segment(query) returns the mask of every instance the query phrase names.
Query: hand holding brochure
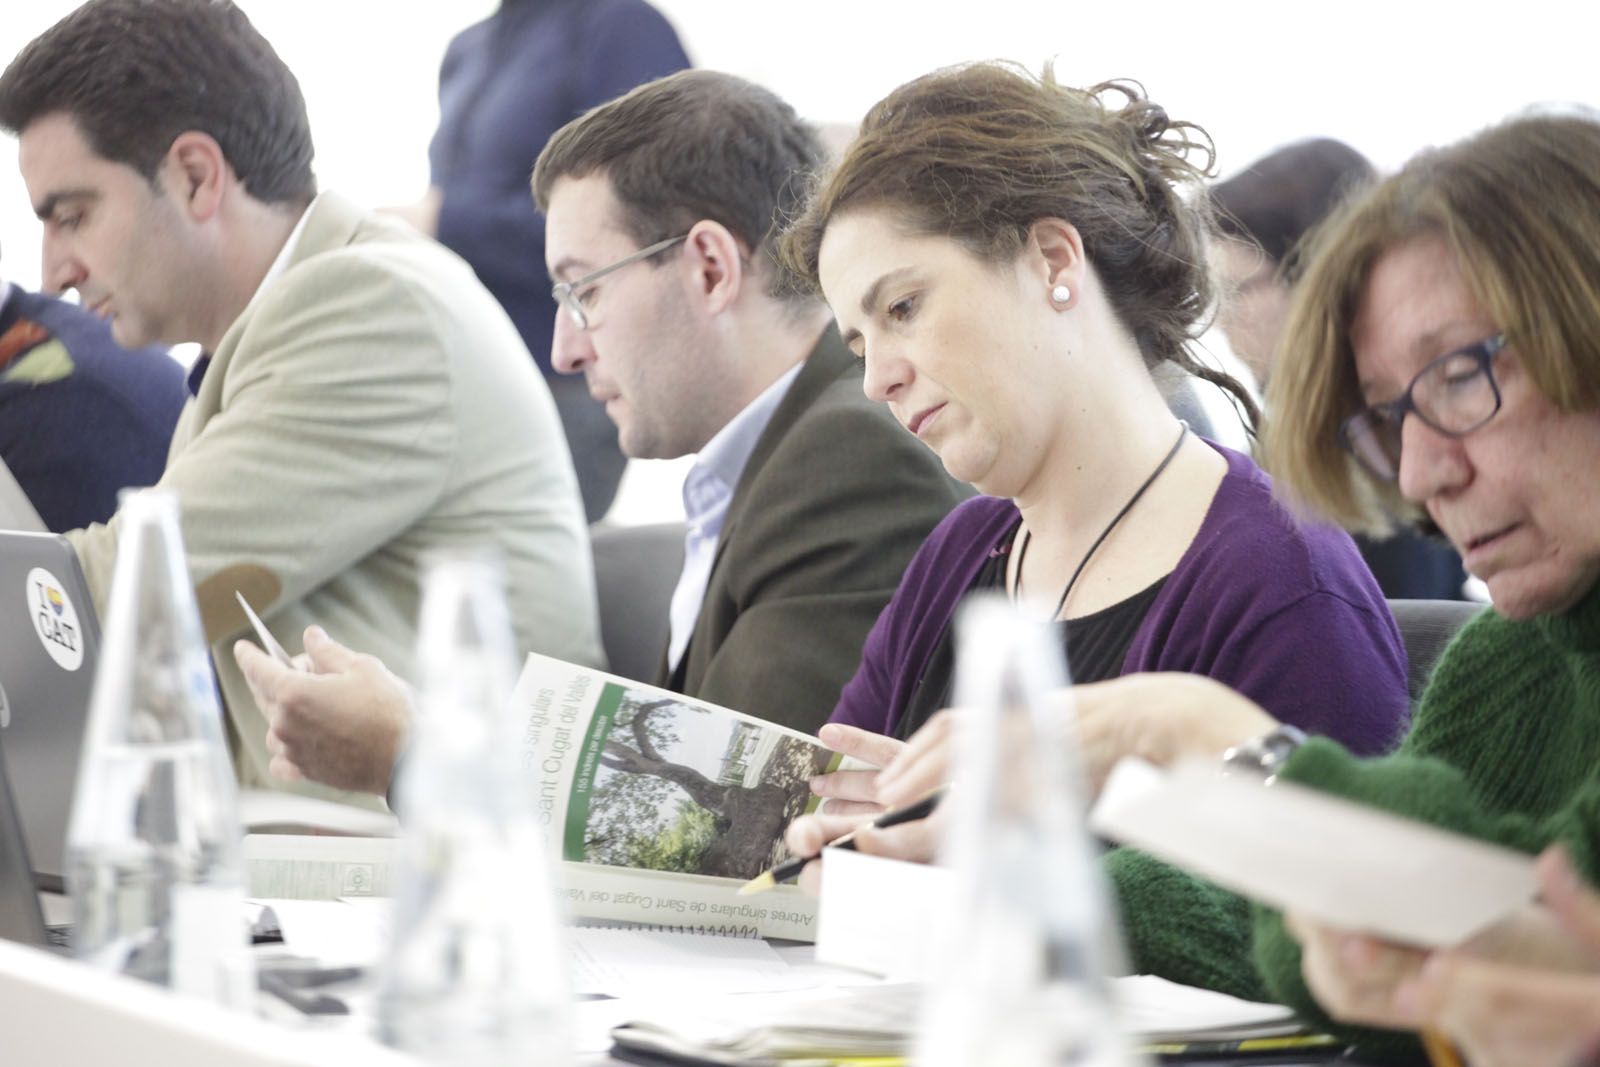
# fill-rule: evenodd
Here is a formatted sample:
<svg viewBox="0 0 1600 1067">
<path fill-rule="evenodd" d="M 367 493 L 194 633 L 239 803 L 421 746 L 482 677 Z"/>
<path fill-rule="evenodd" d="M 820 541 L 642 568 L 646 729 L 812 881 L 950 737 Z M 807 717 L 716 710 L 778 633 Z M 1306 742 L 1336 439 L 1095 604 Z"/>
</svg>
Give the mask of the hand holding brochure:
<svg viewBox="0 0 1600 1067">
<path fill-rule="evenodd" d="M 523 758 L 535 785 L 537 812 L 548 828 L 553 853 L 562 860 L 570 910 L 577 916 L 813 940 L 815 901 L 794 887 L 784 887 L 758 900 L 738 897 L 740 884 L 790 856 L 781 838 L 790 820 L 817 806 L 808 779 L 836 767 L 841 759 L 810 736 L 681 695 L 536 655 L 529 656 L 514 698 L 526 715 Z"/>
<path fill-rule="evenodd" d="M 521 750 L 530 796 L 553 857 L 558 860 L 569 913 L 577 919 L 632 922 L 715 933 L 814 941 L 816 902 L 795 886 L 781 886 L 756 899 L 737 895 L 742 883 L 790 857 L 781 836 L 790 821 L 818 804 L 809 787 L 810 777 L 836 768 L 843 759 L 806 734 L 660 689 L 535 654 L 528 657 L 512 698 L 524 720 Z M 247 843 L 253 891 L 261 895 L 300 896 L 297 885 L 346 887 L 357 868 L 364 885 L 387 885 L 387 875 L 370 857 L 323 872 L 335 858 L 310 854 L 289 839 L 254 834 Z"/>
<path fill-rule="evenodd" d="M 1370 933 L 1387 940 L 1431 948 L 1457 945 L 1530 903 L 1537 891 L 1533 860 L 1526 855 L 1280 780 L 1268 787 L 1220 775 L 1212 763 L 1181 764 L 1166 773 L 1132 759 L 1117 765 L 1089 819 L 1094 832 L 1149 852 L 1250 898 L 1345 929 Z"/>
</svg>

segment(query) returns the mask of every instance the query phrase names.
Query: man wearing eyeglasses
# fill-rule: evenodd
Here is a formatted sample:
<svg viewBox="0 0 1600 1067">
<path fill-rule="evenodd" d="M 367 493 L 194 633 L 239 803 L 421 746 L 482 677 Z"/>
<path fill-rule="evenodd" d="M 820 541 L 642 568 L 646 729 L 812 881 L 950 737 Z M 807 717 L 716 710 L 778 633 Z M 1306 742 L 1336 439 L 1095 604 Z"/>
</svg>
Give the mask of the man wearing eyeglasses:
<svg viewBox="0 0 1600 1067">
<path fill-rule="evenodd" d="M 698 457 L 685 483 L 686 561 L 671 603 L 670 636 L 655 681 L 668 688 L 810 732 L 824 723 L 859 662 L 864 639 L 926 534 L 971 490 L 949 479 L 935 456 L 862 392 L 862 369 L 844 346 L 819 299 L 792 291 L 772 256 L 771 240 L 824 156 L 816 133 L 772 93 L 727 74 L 688 70 L 646 85 L 579 118 L 554 135 L 534 170 L 534 196 L 546 214 L 545 253 L 558 307 L 552 355 L 555 370 L 583 376 L 616 425 L 624 453 L 640 458 Z M 309 677 L 281 667 L 245 641 L 234 654 L 273 725 L 274 772 L 384 794 L 409 727 L 409 696 L 375 656 L 356 653 L 312 629 L 305 644 L 320 673 Z"/>
<path fill-rule="evenodd" d="M 790 290 L 770 251 L 773 235 L 824 158 L 818 135 L 771 92 L 729 75 L 692 70 L 651 83 L 570 123 L 550 140 L 534 171 L 534 195 L 547 216 L 545 252 L 560 307 L 551 358 L 558 372 L 581 374 L 616 426 L 624 453 L 641 459 L 697 455 L 682 491 L 688 519 L 685 564 L 671 601 L 669 641 L 655 681 L 670 688 L 810 731 L 823 723 L 858 662 L 863 639 L 925 535 L 965 494 L 927 450 L 863 395 L 861 373 L 817 298 Z"/>
</svg>

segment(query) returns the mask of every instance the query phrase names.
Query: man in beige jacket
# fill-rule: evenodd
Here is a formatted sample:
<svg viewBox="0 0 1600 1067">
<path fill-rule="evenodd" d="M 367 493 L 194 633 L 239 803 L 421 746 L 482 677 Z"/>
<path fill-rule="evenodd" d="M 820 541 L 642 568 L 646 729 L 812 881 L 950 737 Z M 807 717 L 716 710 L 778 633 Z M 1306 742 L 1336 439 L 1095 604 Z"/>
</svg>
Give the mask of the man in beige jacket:
<svg viewBox="0 0 1600 1067">
<path fill-rule="evenodd" d="M 160 486 L 178 494 L 193 579 L 229 717 L 240 777 L 248 785 L 268 782 L 267 726 L 225 644 L 247 628 L 233 594 L 241 590 L 291 650 L 312 622 L 408 675 L 412 664 L 420 561 L 428 551 L 493 546 L 504 558 L 518 646 L 583 663 L 600 659 L 592 569 L 575 479 L 553 404 L 513 326 L 461 260 L 398 222 L 386 221 L 316 188 L 304 102 L 293 76 L 236 7 L 202 0 L 91 0 L 30 44 L 0 77 L 0 126 L 19 134 L 21 175 L 44 228 L 44 282 L 51 289 L 77 288 L 86 307 L 108 317 L 121 344 L 198 342 L 203 347 Z M 97 601 L 110 589 L 119 522 L 70 533 Z"/>
</svg>

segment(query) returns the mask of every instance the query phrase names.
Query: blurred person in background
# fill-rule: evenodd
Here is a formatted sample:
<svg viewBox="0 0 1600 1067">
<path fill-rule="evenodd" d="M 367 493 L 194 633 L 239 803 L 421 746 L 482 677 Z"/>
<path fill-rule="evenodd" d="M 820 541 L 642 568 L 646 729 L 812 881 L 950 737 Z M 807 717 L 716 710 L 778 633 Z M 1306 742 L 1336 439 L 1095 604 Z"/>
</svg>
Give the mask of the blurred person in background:
<svg viewBox="0 0 1600 1067">
<path fill-rule="evenodd" d="M 1299 252 L 1302 240 L 1353 192 L 1359 192 L 1378 178 L 1376 170 L 1364 156 L 1340 140 L 1321 138 L 1296 142 L 1271 152 L 1232 178 L 1212 185 L 1209 192 L 1220 234 L 1212 249 L 1223 287 L 1218 320 L 1236 354 L 1246 361 L 1263 388 L 1269 384 L 1274 356 L 1280 343 L 1293 287 L 1301 270 Z M 1462 599 L 1467 578 L 1458 555 L 1444 540 L 1408 529 L 1385 537 L 1357 534 L 1357 545 L 1386 596 L 1391 598 Z"/>
<path fill-rule="evenodd" d="M 457 34 L 448 47 L 439 76 L 440 122 L 429 147 L 430 189 L 417 203 L 393 210 L 467 260 L 485 286 L 505 308 L 547 380 L 556 401 L 577 472 L 588 522 L 602 519 L 613 500 L 626 462 L 612 424 L 578 379 L 555 374 L 550 368 L 550 347 L 555 315 L 544 267 L 544 219 L 527 192 L 534 163 L 552 134 L 577 116 L 645 82 L 689 67 L 689 60 L 670 22 L 645 0 L 503 0 L 495 14 Z"/>
<path fill-rule="evenodd" d="M 0 278 L 0 456 L 49 531 L 65 532 L 108 520 L 115 511 L 120 489 L 153 485 L 162 475 L 173 430 L 187 397 L 184 369 L 161 347 L 126 349 L 116 344 L 106 321 L 66 301 L 26 291 Z"/>
</svg>

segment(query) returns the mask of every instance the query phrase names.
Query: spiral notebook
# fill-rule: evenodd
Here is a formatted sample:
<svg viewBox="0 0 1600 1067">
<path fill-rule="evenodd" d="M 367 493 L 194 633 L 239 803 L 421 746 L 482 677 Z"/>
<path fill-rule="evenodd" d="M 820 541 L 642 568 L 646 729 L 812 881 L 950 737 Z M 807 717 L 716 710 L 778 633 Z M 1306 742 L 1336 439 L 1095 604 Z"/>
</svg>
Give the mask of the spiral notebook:
<svg viewBox="0 0 1600 1067">
<path fill-rule="evenodd" d="M 577 926 L 567 931 L 573 993 L 586 996 L 656 996 L 692 989 L 698 994 L 788 991 L 815 985 L 815 974 L 790 966 L 769 943 L 759 938 L 615 923 Z M 276 913 L 286 949 L 317 958 L 323 964 L 370 966 L 377 963 L 389 938 L 393 902 L 380 897 L 354 897 L 341 900 L 264 900 Z"/>
<path fill-rule="evenodd" d="M 657 993 L 665 989 L 693 987 L 697 993 L 772 992 L 804 987 L 812 983 L 797 972 L 763 939 L 747 937 L 733 937 L 668 929 L 615 926 L 580 926 L 569 932 L 575 994 L 619 996 Z"/>
</svg>

